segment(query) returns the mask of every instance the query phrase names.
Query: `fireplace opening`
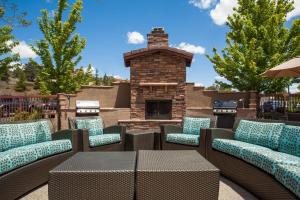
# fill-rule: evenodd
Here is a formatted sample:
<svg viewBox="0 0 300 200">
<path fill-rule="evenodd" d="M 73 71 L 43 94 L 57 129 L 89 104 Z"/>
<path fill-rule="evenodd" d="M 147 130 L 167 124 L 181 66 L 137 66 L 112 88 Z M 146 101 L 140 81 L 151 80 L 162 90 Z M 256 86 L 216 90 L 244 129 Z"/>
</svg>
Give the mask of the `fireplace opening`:
<svg viewBox="0 0 300 200">
<path fill-rule="evenodd" d="M 172 119 L 172 100 L 146 100 L 145 111 L 145 119 L 163 119 L 168 120 Z"/>
</svg>

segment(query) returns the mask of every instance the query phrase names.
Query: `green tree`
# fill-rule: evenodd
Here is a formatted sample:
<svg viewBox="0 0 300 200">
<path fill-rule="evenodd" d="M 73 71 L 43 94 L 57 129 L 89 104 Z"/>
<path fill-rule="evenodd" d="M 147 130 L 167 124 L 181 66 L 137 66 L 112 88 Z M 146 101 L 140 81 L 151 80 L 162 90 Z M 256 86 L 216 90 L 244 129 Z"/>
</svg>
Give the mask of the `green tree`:
<svg viewBox="0 0 300 200">
<path fill-rule="evenodd" d="M 77 70 L 76 75 L 76 83 L 78 84 L 77 86 L 78 88 L 83 85 L 89 85 L 92 81 L 93 83 L 94 78 L 93 73 L 93 69 L 91 64 L 90 63 L 85 71 L 82 66 L 81 68 Z"/>
<path fill-rule="evenodd" d="M 213 64 L 215 69 L 218 74 L 226 78 L 231 84 L 221 83 L 223 86 L 235 88 L 241 91 L 247 91 L 252 90 L 268 92 L 276 92 L 283 91 L 291 81 L 288 79 L 263 78 L 260 74 L 280 63 L 296 56 L 300 54 L 300 19 L 294 20 L 290 29 L 285 26 L 287 13 L 293 10 L 293 2 L 289 0 L 238 0 L 238 7 L 234 9 L 233 15 L 228 17 L 228 26 L 230 30 L 226 37 L 226 46 L 222 51 L 222 56 L 217 51 L 217 49 L 213 49 L 214 56 L 207 56 Z"/>
<path fill-rule="evenodd" d="M 228 85 L 223 85 L 223 82 L 218 81 L 214 81 L 216 82 L 212 85 L 207 87 L 206 90 L 215 90 L 222 91 L 226 91 L 228 92 L 233 90 L 229 87 L 225 87 Z"/>
<path fill-rule="evenodd" d="M 12 31 L 13 31 L 12 27 L 8 25 L 3 25 L 5 26 L 0 27 L 0 78 L 1 80 L 5 80 L 7 81 L 9 77 L 9 69 L 15 66 L 15 62 L 19 61 L 19 56 L 18 54 L 14 54 L 13 55 L 12 50 L 17 44 L 18 46 L 18 42 L 14 40 L 14 36 L 12 35 Z M 2 19 L 4 15 L 4 8 L 0 6 L 0 19 Z"/>
<path fill-rule="evenodd" d="M 40 56 L 43 67 L 39 72 L 37 78 L 38 86 L 42 94 L 54 94 L 62 92 L 67 93 L 72 93 L 78 89 L 75 70 L 76 65 L 80 62 L 81 58 L 80 54 L 86 44 L 85 38 L 80 38 L 79 34 L 74 32 L 76 29 L 76 24 L 82 21 L 81 13 L 83 6 L 82 0 L 77 0 L 73 5 L 67 17 L 66 21 L 63 20 L 64 13 L 68 7 L 67 0 L 59 0 L 57 10 L 56 10 L 53 18 L 49 18 L 48 10 L 42 10 L 42 16 L 39 20 L 39 27 L 45 37 L 41 40 L 36 42 L 36 47 L 32 46 L 33 50 Z"/>
<path fill-rule="evenodd" d="M 5 14 L 1 17 L 0 21 L 1 21 L 5 24 L 12 27 L 18 27 L 16 26 L 26 27 L 30 25 L 31 25 L 31 21 L 27 19 L 26 18 L 28 14 L 28 13 L 24 11 L 20 11 L 19 7 L 17 4 L 13 3 L 8 0 L 0 0 L 0 6 L 5 12 Z"/>
<path fill-rule="evenodd" d="M 34 82 L 36 78 L 38 70 L 42 68 L 42 66 L 41 66 L 31 58 L 30 58 L 28 62 L 24 66 L 24 71 L 26 78 L 27 81 Z"/>
<path fill-rule="evenodd" d="M 15 90 L 19 92 L 24 92 L 26 89 L 26 78 L 25 74 L 23 70 L 19 68 L 18 73 L 17 71 L 18 76 L 18 80 L 19 79 L 15 87 Z"/>
<path fill-rule="evenodd" d="M 95 85 L 99 86 L 100 84 L 101 86 L 101 81 L 99 75 L 99 71 L 96 67 L 95 76 Z"/>
</svg>

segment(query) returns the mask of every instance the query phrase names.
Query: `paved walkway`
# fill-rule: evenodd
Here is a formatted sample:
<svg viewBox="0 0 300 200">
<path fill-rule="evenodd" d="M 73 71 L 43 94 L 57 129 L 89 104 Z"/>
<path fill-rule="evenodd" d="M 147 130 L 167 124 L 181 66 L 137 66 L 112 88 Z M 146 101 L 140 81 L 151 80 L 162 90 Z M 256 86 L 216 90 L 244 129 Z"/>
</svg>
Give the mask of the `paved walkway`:
<svg viewBox="0 0 300 200">
<path fill-rule="evenodd" d="M 221 178 L 220 185 L 219 200 L 258 200 L 248 192 L 242 188 L 227 179 L 223 178 Z M 21 199 L 22 200 L 48 200 L 48 185 L 44 185 Z"/>
</svg>

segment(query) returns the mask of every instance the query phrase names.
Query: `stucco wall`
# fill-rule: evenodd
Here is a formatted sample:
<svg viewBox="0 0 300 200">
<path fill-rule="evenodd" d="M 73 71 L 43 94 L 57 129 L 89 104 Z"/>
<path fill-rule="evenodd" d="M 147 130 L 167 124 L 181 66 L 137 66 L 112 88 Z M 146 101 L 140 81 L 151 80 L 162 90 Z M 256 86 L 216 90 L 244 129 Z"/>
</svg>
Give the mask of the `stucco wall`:
<svg viewBox="0 0 300 200">
<path fill-rule="evenodd" d="M 130 83 L 117 83 L 110 87 L 99 87 L 83 86 L 82 89 L 75 94 L 69 95 L 70 101 L 68 99 L 66 94 L 59 94 L 60 105 L 61 109 L 61 129 L 68 128 L 68 117 L 75 117 L 75 100 L 99 100 L 101 108 L 100 113 L 104 120 L 106 126 L 117 124 L 119 120 L 130 120 Z M 202 87 L 195 87 L 193 83 L 187 83 L 186 90 L 186 116 L 208 116 L 213 115 L 212 104 L 215 100 L 235 100 L 244 99 L 244 109 L 242 103 L 239 103 L 239 106 L 237 114 L 237 118 L 254 118 L 256 115 L 256 109 L 249 108 L 250 93 L 246 92 L 228 92 L 224 93 L 216 91 L 210 91 L 206 90 Z"/>
<path fill-rule="evenodd" d="M 234 100 L 239 101 L 240 99 L 244 99 L 244 106 L 245 108 L 249 108 L 249 103 L 250 93 L 248 92 L 221 92 L 214 90 L 205 90 L 204 87 L 194 86 L 194 83 L 187 83 L 186 90 L 186 102 L 187 108 L 195 107 L 202 108 L 211 108 L 215 100 Z M 243 107 L 242 102 L 239 102 L 238 107 L 242 108 Z"/>
<path fill-rule="evenodd" d="M 75 108 L 76 99 L 77 100 L 99 100 L 100 102 L 100 107 L 103 108 L 129 108 L 130 106 L 130 84 L 126 82 L 124 83 L 114 83 L 113 86 L 82 86 L 81 90 L 77 92 L 76 93 L 75 95 L 71 95 L 70 98 L 70 105 L 65 105 L 70 108 Z"/>
</svg>

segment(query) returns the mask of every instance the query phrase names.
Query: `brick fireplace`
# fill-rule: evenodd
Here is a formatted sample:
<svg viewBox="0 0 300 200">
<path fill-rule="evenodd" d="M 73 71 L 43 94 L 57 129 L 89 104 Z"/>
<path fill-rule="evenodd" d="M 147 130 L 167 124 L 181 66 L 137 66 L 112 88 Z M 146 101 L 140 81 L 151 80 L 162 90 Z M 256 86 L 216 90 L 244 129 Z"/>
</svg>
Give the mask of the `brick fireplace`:
<svg viewBox="0 0 300 200">
<path fill-rule="evenodd" d="M 174 122 L 179 122 L 185 114 L 186 102 L 186 67 L 190 67 L 193 56 L 193 54 L 175 48 L 169 47 L 168 39 L 168 35 L 163 28 L 153 28 L 151 32 L 147 35 L 148 43 L 147 48 L 132 51 L 124 54 L 124 59 L 126 67 L 130 67 L 131 104 L 130 113 L 130 119 L 127 123 L 142 123 L 142 126 L 148 127 L 155 122 L 159 123 Z"/>
</svg>

